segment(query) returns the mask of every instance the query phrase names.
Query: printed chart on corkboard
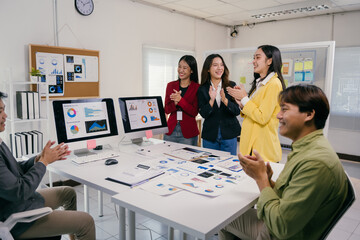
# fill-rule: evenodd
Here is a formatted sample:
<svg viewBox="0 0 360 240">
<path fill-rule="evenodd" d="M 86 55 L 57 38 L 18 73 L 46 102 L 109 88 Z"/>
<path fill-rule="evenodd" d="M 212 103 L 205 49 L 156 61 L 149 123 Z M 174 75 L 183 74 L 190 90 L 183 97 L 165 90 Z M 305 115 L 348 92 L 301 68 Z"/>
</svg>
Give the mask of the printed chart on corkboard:
<svg viewBox="0 0 360 240">
<path fill-rule="evenodd" d="M 50 99 L 65 98 L 74 98 L 99 97 L 99 86 L 100 82 L 99 75 L 99 51 L 64 47 L 37 45 L 29 44 L 29 69 L 34 68 L 40 70 L 42 76 L 41 76 L 40 81 L 47 82 L 47 85 L 41 85 L 40 89 L 36 89 L 36 85 L 32 86 L 32 90 L 38 90 L 43 97 L 48 92 Z"/>
</svg>

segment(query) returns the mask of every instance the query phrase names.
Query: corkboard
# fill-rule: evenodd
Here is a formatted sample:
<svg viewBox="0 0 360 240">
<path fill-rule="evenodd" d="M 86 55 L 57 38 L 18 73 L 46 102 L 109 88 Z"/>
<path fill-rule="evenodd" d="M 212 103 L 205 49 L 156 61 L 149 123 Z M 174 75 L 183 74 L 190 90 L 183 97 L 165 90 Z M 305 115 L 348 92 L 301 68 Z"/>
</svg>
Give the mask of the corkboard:
<svg viewBox="0 0 360 240">
<path fill-rule="evenodd" d="M 98 75 L 99 82 L 66 82 L 64 78 L 64 96 L 48 96 L 52 99 L 86 98 L 93 97 L 99 97 L 100 72 L 100 68 L 98 68 L 98 72 L 99 76 Z M 73 48 L 52 46 L 40 45 L 29 44 L 29 70 L 33 67 L 36 68 L 36 52 L 52 53 L 61 54 L 79 55 L 90 56 L 94 56 L 98 57 L 100 65 L 99 51 L 93 50 L 79 49 Z M 31 90 L 36 91 L 36 85 L 33 85 Z"/>
</svg>

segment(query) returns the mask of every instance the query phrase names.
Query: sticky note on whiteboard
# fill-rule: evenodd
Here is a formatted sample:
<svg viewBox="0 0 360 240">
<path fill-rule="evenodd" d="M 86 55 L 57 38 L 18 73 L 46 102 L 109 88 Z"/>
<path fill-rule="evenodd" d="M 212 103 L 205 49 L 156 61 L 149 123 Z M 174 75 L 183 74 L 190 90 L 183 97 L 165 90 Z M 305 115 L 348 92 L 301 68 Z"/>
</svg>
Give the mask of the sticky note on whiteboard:
<svg viewBox="0 0 360 240">
<path fill-rule="evenodd" d="M 305 71 L 304 81 L 308 81 L 307 82 L 313 81 L 313 73 L 311 71 L 307 71 L 306 73 Z"/>
<path fill-rule="evenodd" d="M 146 136 L 148 139 L 153 137 L 153 133 L 152 130 L 147 130 L 146 132 Z"/>
<path fill-rule="evenodd" d="M 302 61 L 296 61 L 295 64 L 294 70 L 297 71 L 303 71 L 304 67 L 304 65 Z"/>
<path fill-rule="evenodd" d="M 313 63 L 312 59 L 305 59 L 304 64 L 304 70 L 312 70 L 313 68 Z"/>
<path fill-rule="evenodd" d="M 302 82 L 304 79 L 304 72 L 295 72 L 294 79 L 295 82 Z"/>
<path fill-rule="evenodd" d="M 246 77 L 242 76 L 241 78 L 240 76 L 240 83 L 245 84 L 246 84 Z"/>
<path fill-rule="evenodd" d="M 94 139 L 90 140 L 87 140 L 87 148 L 90 149 L 94 149 L 96 146 L 96 140 Z"/>
</svg>

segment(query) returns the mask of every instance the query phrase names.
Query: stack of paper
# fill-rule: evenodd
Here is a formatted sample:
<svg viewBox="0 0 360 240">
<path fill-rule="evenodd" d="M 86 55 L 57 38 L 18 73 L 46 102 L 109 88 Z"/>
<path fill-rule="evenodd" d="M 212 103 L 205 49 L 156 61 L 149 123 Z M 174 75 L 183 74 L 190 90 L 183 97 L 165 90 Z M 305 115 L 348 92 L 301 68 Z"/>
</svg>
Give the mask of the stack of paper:
<svg viewBox="0 0 360 240">
<path fill-rule="evenodd" d="M 140 185 L 152 179 L 165 173 L 163 170 L 155 169 L 143 164 L 139 164 L 134 168 L 130 168 L 120 173 L 115 176 L 110 176 L 105 179 L 111 181 L 112 181 L 132 187 Z"/>
</svg>

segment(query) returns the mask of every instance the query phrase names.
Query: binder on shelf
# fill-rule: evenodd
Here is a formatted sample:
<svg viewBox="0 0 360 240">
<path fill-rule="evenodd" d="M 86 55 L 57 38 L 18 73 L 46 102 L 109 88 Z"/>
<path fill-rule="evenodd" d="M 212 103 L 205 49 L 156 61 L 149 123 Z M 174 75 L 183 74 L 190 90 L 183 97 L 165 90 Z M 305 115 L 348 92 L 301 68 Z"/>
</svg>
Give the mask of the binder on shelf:
<svg viewBox="0 0 360 240">
<path fill-rule="evenodd" d="M 33 134 L 32 134 L 29 132 L 26 133 L 30 136 L 30 140 L 31 146 L 30 145 L 31 152 L 28 154 L 34 154 L 35 153 L 34 144 L 34 138 Z"/>
<path fill-rule="evenodd" d="M 15 136 L 15 147 L 16 151 L 15 154 L 16 158 L 18 158 L 22 157 L 22 153 L 21 142 L 20 136 L 16 135 Z"/>
<path fill-rule="evenodd" d="M 32 135 L 27 132 L 22 132 L 23 135 L 25 135 L 26 143 L 26 154 L 29 155 L 34 153 L 33 148 Z"/>
<path fill-rule="evenodd" d="M 28 119 L 34 119 L 34 96 L 33 92 L 28 91 L 26 92 L 27 94 L 27 99 L 28 101 L 27 100 L 28 106 Z"/>
<path fill-rule="evenodd" d="M 33 153 L 37 154 L 39 152 L 38 147 L 38 135 L 35 133 L 31 131 L 27 133 L 29 133 L 32 137 L 33 147 Z"/>
<path fill-rule="evenodd" d="M 9 140 L 10 138 L 10 149 L 14 156 L 15 151 L 14 153 L 15 148 L 14 150 L 15 146 L 13 146 L 12 136 L 13 138 L 13 136 L 10 132 L 9 136 L 10 136 Z"/>
<path fill-rule="evenodd" d="M 40 107 L 39 92 L 33 92 L 34 106 L 34 117 L 35 119 L 39 119 L 40 117 Z"/>
<path fill-rule="evenodd" d="M 15 133 L 15 135 L 20 137 L 21 141 L 21 155 L 26 155 L 26 143 L 25 136 L 23 134 L 19 133 Z"/>
<path fill-rule="evenodd" d="M 37 130 L 33 130 L 32 132 L 36 133 L 38 137 L 38 152 L 41 152 L 44 147 L 43 133 Z"/>
<path fill-rule="evenodd" d="M 29 154 L 28 151 L 29 153 L 28 147 L 28 143 L 27 136 L 26 134 L 22 132 L 19 132 L 16 134 L 20 135 L 25 143 L 25 147 L 23 149 L 23 155 L 27 155 Z"/>
<path fill-rule="evenodd" d="M 17 117 L 21 119 L 28 119 L 28 106 L 27 93 L 24 91 L 17 91 L 16 93 L 16 97 L 17 113 Z"/>
</svg>

